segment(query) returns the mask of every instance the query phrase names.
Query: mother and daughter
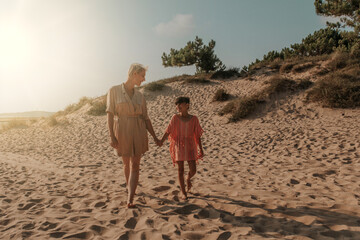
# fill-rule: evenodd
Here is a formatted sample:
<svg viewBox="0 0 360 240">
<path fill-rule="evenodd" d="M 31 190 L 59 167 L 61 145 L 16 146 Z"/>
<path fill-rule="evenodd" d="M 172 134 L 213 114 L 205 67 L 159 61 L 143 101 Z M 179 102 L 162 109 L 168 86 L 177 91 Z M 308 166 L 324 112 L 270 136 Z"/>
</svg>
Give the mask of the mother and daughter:
<svg viewBox="0 0 360 240">
<path fill-rule="evenodd" d="M 140 162 L 141 157 L 148 149 L 148 137 L 147 132 L 149 132 L 158 146 L 161 147 L 166 139 L 169 139 L 170 145 L 170 154 L 173 164 L 178 166 L 178 179 L 182 194 L 182 199 L 187 200 L 187 192 L 189 192 L 192 186 L 191 179 L 196 173 L 196 161 L 204 156 L 201 140 L 201 136 L 203 131 L 196 116 L 189 114 L 190 99 L 187 97 L 178 97 L 175 101 L 175 103 L 178 114 L 173 115 L 167 128 L 161 140 L 157 138 L 148 115 L 147 110 L 146 101 L 142 93 L 135 88 L 135 86 L 140 86 L 145 79 L 147 68 L 140 64 L 135 63 L 130 66 L 127 81 L 123 84 L 112 87 L 107 94 L 107 119 L 110 137 L 111 141 L 110 144 L 115 150 L 118 156 L 122 156 L 125 177 L 128 190 L 127 207 L 132 208 L 137 207 L 133 202 L 139 178 Z M 186 180 L 187 189 L 185 189 L 184 170 L 184 162 L 188 162 L 189 170 Z"/>
</svg>

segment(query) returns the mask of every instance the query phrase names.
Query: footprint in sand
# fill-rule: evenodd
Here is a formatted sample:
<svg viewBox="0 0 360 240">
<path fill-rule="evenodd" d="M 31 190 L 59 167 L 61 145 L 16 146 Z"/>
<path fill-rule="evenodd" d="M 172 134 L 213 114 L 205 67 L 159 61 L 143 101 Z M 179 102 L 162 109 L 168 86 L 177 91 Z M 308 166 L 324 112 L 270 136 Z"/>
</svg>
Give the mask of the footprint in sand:
<svg viewBox="0 0 360 240">
<path fill-rule="evenodd" d="M 80 239 L 89 239 L 94 235 L 90 232 L 80 232 L 82 233 L 73 234 L 63 238 L 66 239 L 71 239 L 75 238 Z"/>
<path fill-rule="evenodd" d="M 69 210 L 71 209 L 71 205 L 69 204 L 63 204 L 62 207 Z"/>
<path fill-rule="evenodd" d="M 231 232 L 225 232 L 221 233 L 217 239 L 218 240 L 226 240 L 230 238 L 232 234 Z"/>
<path fill-rule="evenodd" d="M 27 210 L 34 206 L 36 204 L 34 203 L 29 203 L 24 206 L 24 204 L 19 204 L 18 210 Z"/>
<path fill-rule="evenodd" d="M 93 225 L 89 228 L 95 232 L 100 235 L 104 232 L 106 228 L 105 228 L 101 226 L 95 225 Z"/>
<path fill-rule="evenodd" d="M 58 224 L 56 223 L 52 223 L 47 221 L 43 223 L 39 228 L 39 230 L 45 231 L 49 231 L 48 230 L 56 228 Z"/>
<path fill-rule="evenodd" d="M 4 226 L 8 225 L 12 220 L 13 222 L 13 219 L 5 219 L 0 221 L 0 225 Z"/>
<path fill-rule="evenodd" d="M 49 237 L 56 238 L 60 238 L 66 234 L 66 232 L 55 232 L 48 234 L 51 236 Z"/>
<path fill-rule="evenodd" d="M 129 231 L 127 231 L 127 232 L 121 235 L 118 240 L 129 240 Z"/>
<path fill-rule="evenodd" d="M 106 203 L 104 202 L 99 202 L 95 204 L 96 209 L 97 208 L 106 206 Z"/>
<path fill-rule="evenodd" d="M 28 223 L 30 224 L 25 224 L 22 228 L 22 229 L 27 230 L 31 230 L 35 228 L 35 225 L 32 223 Z"/>
<path fill-rule="evenodd" d="M 168 186 L 158 186 L 160 187 L 156 187 L 152 189 L 152 190 L 156 192 L 160 192 L 168 190 L 172 187 Z"/>
<path fill-rule="evenodd" d="M 134 217 L 130 217 L 132 218 L 128 219 L 124 226 L 127 228 L 134 229 L 136 227 L 137 221 Z"/>
<path fill-rule="evenodd" d="M 110 221 L 109 220 L 110 224 L 116 225 L 119 221 L 116 219 L 111 220 Z"/>
</svg>

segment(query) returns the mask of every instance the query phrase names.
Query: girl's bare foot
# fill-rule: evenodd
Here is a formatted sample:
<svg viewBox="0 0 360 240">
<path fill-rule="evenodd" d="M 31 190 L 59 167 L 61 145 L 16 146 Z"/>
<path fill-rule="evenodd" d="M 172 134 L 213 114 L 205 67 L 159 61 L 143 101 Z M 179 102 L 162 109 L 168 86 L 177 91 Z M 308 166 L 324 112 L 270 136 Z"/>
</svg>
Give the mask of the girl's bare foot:
<svg viewBox="0 0 360 240">
<path fill-rule="evenodd" d="M 185 201 L 189 199 L 188 198 L 187 195 L 183 194 L 182 195 L 181 199 Z"/>
<path fill-rule="evenodd" d="M 191 187 L 192 189 L 192 184 L 190 178 L 187 178 L 187 192 L 190 192 Z"/>
<path fill-rule="evenodd" d="M 136 205 L 133 203 L 128 203 L 127 206 L 127 208 L 136 208 Z"/>
</svg>

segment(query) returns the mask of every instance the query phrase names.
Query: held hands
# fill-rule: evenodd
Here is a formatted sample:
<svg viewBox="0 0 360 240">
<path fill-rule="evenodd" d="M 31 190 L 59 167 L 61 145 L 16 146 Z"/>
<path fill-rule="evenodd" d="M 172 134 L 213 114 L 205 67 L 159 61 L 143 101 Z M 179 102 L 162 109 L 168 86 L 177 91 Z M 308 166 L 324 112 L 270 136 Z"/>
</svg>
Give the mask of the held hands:
<svg viewBox="0 0 360 240">
<path fill-rule="evenodd" d="M 162 138 L 160 141 L 158 138 L 154 138 L 154 140 L 156 144 L 158 147 L 162 147 L 163 144 L 165 140 L 165 138 Z"/>
<path fill-rule="evenodd" d="M 162 146 L 163 142 L 156 137 L 155 136 L 154 140 L 157 146 L 160 147 Z"/>
</svg>

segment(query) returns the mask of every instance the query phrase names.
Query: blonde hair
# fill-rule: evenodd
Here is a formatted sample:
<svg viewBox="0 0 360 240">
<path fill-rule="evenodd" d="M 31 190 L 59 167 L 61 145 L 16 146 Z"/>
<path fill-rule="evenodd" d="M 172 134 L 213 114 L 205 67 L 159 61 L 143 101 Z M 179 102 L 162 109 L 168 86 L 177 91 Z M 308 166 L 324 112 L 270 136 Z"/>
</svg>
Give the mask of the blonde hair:
<svg viewBox="0 0 360 240">
<path fill-rule="evenodd" d="M 143 71 L 147 71 L 148 67 L 146 67 L 143 65 L 138 63 L 135 63 L 131 64 L 131 65 L 128 71 L 128 77 L 129 77 L 135 73 L 139 73 Z"/>
</svg>

